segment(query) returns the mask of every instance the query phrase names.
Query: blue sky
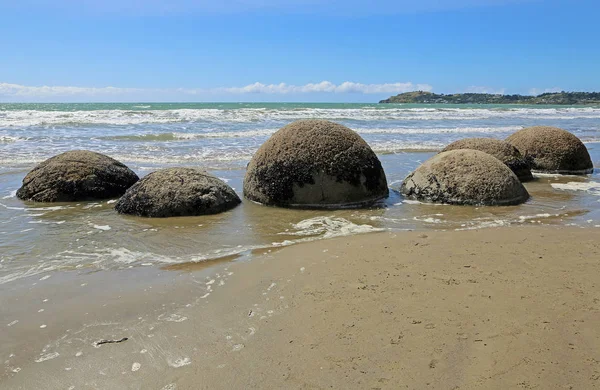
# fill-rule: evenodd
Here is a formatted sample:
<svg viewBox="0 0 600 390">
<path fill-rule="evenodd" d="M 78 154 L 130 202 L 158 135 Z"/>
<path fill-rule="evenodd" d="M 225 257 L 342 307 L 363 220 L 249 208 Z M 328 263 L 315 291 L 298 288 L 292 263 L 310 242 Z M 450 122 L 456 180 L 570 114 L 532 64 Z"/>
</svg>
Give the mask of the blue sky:
<svg viewBox="0 0 600 390">
<path fill-rule="evenodd" d="M 346 0 L 170 0 L 0 0 L 0 101 L 292 101 L 373 102 L 396 93 L 419 89 L 442 93 L 466 92 L 533 93 L 558 90 L 600 91 L 600 47 L 597 28 L 600 6 L 591 0 L 374 0 L 368 1 Z"/>
</svg>

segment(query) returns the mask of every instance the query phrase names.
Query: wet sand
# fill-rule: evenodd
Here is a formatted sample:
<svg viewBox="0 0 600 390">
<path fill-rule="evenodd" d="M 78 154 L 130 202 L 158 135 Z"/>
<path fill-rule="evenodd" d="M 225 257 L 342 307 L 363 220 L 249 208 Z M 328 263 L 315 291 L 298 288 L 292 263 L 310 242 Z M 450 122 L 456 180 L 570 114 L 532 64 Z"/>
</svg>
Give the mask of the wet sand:
<svg viewBox="0 0 600 390">
<path fill-rule="evenodd" d="M 372 207 L 360 209 L 322 210 L 305 210 L 265 207 L 246 200 L 237 208 L 217 215 L 152 219 L 120 215 L 114 209 L 115 199 L 99 202 L 44 203 L 25 202 L 17 199 L 15 194 L 30 167 L 3 173 L 0 166 L 0 295 L 7 284 L 34 277 L 55 276 L 64 272 L 82 272 L 83 284 L 86 271 L 115 270 L 147 264 L 175 264 L 234 256 L 259 248 L 274 248 L 286 244 L 378 230 L 447 230 L 528 224 L 600 226 L 600 170 L 589 176 L 541 175 L 524 185 L 532 196 L 529 201 L 518 206 L 498 207 L 471 207 L 425 204 L 404 199 L 398 192 L 402 179 L 433 153 L 405 153 L 381 156 L 391 190 L 389 198 Z M 245 170 L 241 169 L 210 171 L 237 189 L 240 197 Z M 134 167 L 141 178 L 153 169 L 167 167 L 158 165 L 153 168 Z M 600 157 L 599 144 L 588 144 L 596 162 Z M 197 167 L 194 162 L 184 166 Z"/>
<path fill-rule="evenodd" d="M 5 366 L 0 379 L 1 389 L 180 389 L 315 388 L 422 389 L 595 388 L 600 378 L 600 294 L 600 244 L 597 228 L 528 226 L 464 231 L 395 232 L 375 233 L 311 242 L 212 264 L 208 267 L 180 266 L 173 270 L 150 267 L 110 273 L 114 283 L 110 286 L 103 271 L 89 276 L 85 287 L 76 276 L 37 281 L 22 295 L 23 287 L 4 291 L 0 311 L 5 322 L 0 333 L 0 353 Z M 44 312 L 6 314 L 21 302 L 35 302 Z M 123 342 L 96 345 L 97 340 L 119 340 Z M 87 288 L 85 298 L 78 298 L 77 288 Z"/>
</svg>

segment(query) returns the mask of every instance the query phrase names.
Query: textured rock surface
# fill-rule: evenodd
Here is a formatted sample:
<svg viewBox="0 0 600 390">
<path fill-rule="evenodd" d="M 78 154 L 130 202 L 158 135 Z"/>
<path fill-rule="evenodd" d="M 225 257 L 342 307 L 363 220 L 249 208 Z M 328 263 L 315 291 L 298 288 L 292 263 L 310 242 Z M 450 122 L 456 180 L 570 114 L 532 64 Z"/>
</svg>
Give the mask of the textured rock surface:
<svg viewBox="0 0 600 390">
<path fill-rule="evenodd" d="M 17 191 L 17 198 L 41 202 L 54 202 L 92 200 L 114 198 L 120 196 L 139 179 L 135 173 L 123 164 L 105 155 L 94 152 L 82 150 L 76 150 L 63 153 L 53 157 L 41 163 L 25 176 L 22 187 Z"/>
<path fill-rule="evenodd" d="M 202 170 L 189 168 L 171 168 L 159 170 L 149 174 L 129 189 L 116 203 L 115 208 L 119 213 L 148 217 L 194 216 L 220 213 L 233 208 L 241 202 L 238 196 L 232 188 L 219 179 Z"/>
<path fill-rule="evenodd" d="M 518 131 L 505 140 L 511 144 L 519 150 L 525 159 L 529 161 L 533 171 L 552 173 L 575 174 L 584 174 L 593 172 L 593 164 L 586 147 L 576 136 L 564 130 L 555 127 L 539 126 L 535 126 Z"/>
<path fill-rule="evenodd" d="M 511 205 L 523 203 L 529 198 L 529 194 L 517 177 L 507 166 L 493 156 L 477 150 L 461 149 L 439 153 L 425 162 L 406 178 L 402 184 L 401 191 L 406 197 L 428 202 L 468 205 Z"/>
<path fill-rule="evenodd" d="M 387 181 L 379 159 L 364 140 L 356 133 L 345 126 L 324 120 L 301 120 L 290 124 L 277 131 L 256 153 L 249 164 L 244 182 L 244 195 L 249 199 L 263 204 L 287 207 L 318 207 L 353 206 L 365 204 L 387 197 L 388 193 Z"/>
<path fill-rule="evenodd" d="M 528 164 L 517 149 L 506 141 L 490 138 L 468 138 L 456 141 L 443 148 L 442 152 L 460 149 L 469 149 L 478 150 L 489 154 L 497 158 L 510 168 L 517 176 L 522 181 L 528 181 L 534 179 Z"/>
</svg>

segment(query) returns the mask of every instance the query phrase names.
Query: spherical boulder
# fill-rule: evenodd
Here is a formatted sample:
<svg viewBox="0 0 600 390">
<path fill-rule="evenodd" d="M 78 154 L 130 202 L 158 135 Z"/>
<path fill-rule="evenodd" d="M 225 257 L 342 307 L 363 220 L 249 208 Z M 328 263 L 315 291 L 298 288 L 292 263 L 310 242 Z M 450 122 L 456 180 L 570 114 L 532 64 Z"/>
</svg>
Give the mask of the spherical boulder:
<svg viewBox="0 0 600 390">
<path fill-rule="evenodd" d="M 495 157 L 481 151 L 466 149 L 459 149 L 440 153 L 428 160 L 407 176 L 401 186 L 401 193 L 408 198 L 429 202 L 464 205 L 513 205 L 523 203 L 529 198 L 529 194 L 517 177 L 508 167 Z"/>
<path fill-rule="evenodd" d="M 574 135 L 564 130 L 555 127 L 541 126 L 534 126 L 519 131 L 508 137 L 506 141 L 515 146 L 530 163 L 533 171 L 550 173 L 571 174 L 585 174 L 593 172 L 593 164 L 587 149 L 583 143 Z"/>
<path fill-rule="evenodd" d="M 283 127 L 261 146 L 248 165 L 244 183 L 244 195 L 250 200 L 264 204 L 285 207 L 315 208 L 354 207 L 368 204 L 388 196 L 389 192 L 386 177 L 380 162 L 376 155 L 369 146 L 357 133 L 342 125 L 324 120 L 300 120 Z"/>
<path fill-rule="evenodd" d="M 99 153 L 83 150 L 75 150 L 63 153 L 46 160 L 38 165 L 25 176 L 22 186 L 17 192 L 17 197 L 24 200 L 30 200 L 40 202 L 60 202 L 107 199 L 120 196 L 139 179 L 135 173 L 125 165 L 114 159 Z"/>
<path fill-rule="evenodd" d="M 478 150 L 487 153 L 500 160 L 512 170 L 522 182 L 533 180 L 533 176 L 528 164 L 517 149 L 506 141 L 490 138 L 469 138 L 456 141 L 445 147 L 442 152 L 459 149 L 469 149 Z"/>
<path fill-rule="evenodd" d="M 221 180 L 202 170 L 190 168 L 167 168 L 150 173 L 130 188 L 116 203 L 115 208 L 119 213 L 147 217 L 159 217 L 192 216 L 214 214 L 226 211 L 233 208 L 239 204 L 241 200 L 232 188 Z"/>
</svg>

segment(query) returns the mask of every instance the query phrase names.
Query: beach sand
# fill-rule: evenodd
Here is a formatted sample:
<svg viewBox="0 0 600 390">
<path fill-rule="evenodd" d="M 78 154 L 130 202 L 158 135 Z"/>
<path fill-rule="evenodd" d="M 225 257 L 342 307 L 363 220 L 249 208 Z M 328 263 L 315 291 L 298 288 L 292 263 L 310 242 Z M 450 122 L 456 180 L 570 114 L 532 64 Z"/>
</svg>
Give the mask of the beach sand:
<svg viewBox="0 0 600 390">
<path fill-rule="evenodd" d="M 395 232 L 373 233 L 300 244 L 239 259 L 212 263 L 208 266 L 179 266 L 174 269 L 147 269 L 150 287 L 141 273 L 134 280 L 123 270 L 110 288 L 106 288 L 106 277 L 97 273 L 97 299 L 78 300 L 75 287 L 68 289 L 69 279 L 59 283 L 68 296 L 54 298 L 53 319 L 44 330 L 34 326 L 5 325 L 0 339 L 5 370 L 0 378 L 1 389 L 271 389 L 351 389 L 591 389 L 600 385 L 600 241 L 598 228 L 583 228 L 529 226 L 461 231 Z M 93 341 L 124 338 L 128 340 L 96 346 Z M 13 297 L 24 300 L 43 298 L 31 288 L 31 296 Z M 15 305 L 10 296 L 4 296 L 4 304 Z M 21 324 L 31 323 L 22 317 Z"/>
</svg>

